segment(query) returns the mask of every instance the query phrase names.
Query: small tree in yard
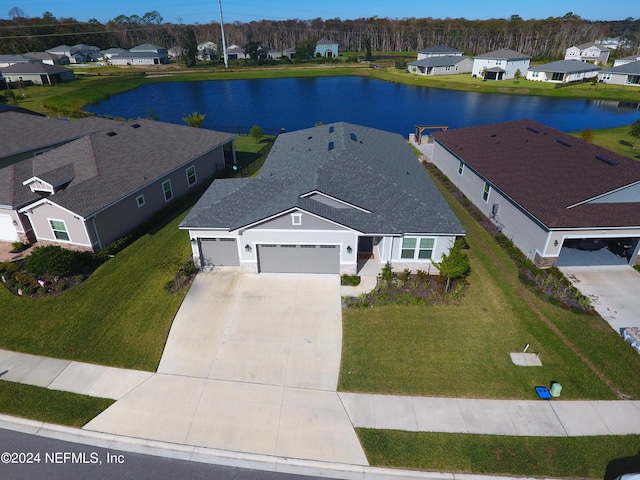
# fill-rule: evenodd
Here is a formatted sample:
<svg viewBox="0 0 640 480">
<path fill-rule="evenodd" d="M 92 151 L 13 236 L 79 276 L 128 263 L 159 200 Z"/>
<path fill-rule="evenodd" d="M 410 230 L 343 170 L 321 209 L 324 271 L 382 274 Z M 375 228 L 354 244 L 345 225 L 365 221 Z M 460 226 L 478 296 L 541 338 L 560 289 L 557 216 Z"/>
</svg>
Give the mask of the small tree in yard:
<svg viewBox="0 0 640 480">
<path fill-rule="evenodd" d="M 514 74 L 515 83 L 517 84 L 522 76 L 522 73 L 520 69 L 517 69 L 515 73 Z"/>
<path fill-rule="evenodd" d="M 585 129 L 581 134 L 582 139 L 588 143 L 592 143 L 594 139 L 594 134 L 593 129 L 588 128 L 590 129 Z"/>
<path fill-rule="evenodd" d="M 250 136 L 254 138 L 255 138 L 257 144 L 260 140 L 261 140 L 264 135 L 263 129 L 257 125 L 253 125 L 251 129 L 250 130 Z"/>
<path fill-rule="evenodd" d="M 441 276 L 447 280 L 446 289 L 447 293 L 450 289 L 451 283 L 452 280 L 466 277 L 470 272 L 470 266 L 469 261 L 466 255 L 463 251 L 463 242 L 456 242 L 450 250 L 448 255 L 444 253 L 440 262 L 434 262 L 434 264 L 438 269 Z"/>
<path fill-rule="evenodd" d="M 629 133 L 634 139 L 634 142 L 632 148 L 635 152 L 636 143 L 640 137 L 640 119 L 634 122 L 631 126 Z"/>
</svg>

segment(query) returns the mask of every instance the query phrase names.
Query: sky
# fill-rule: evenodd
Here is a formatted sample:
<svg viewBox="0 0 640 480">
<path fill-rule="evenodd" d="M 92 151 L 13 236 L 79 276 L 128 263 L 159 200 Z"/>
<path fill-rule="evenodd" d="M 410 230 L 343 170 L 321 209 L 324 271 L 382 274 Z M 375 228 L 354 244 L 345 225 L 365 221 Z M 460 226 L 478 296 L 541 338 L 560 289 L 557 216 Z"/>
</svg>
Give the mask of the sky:
<svg viewBox="0 0 640 480">
<path fill-rule="evenodd" d="M 515 14 L 524 19 L 558 17 L 570 12 L 589 20 L 622 20 L 629 17 L 640 18 L 640 0 L 605 2 L 601 0 L 321 0 L 279 0 L 275 1 L 255 0 L 222 0 L 224 22 L 229 23 L 237 21 L 243 23 L 262 20 L 310 19 L 321 18 L 326 19 L 339 18 L 343 20 L 370 17 L 402 18 L 415 17 L 484 19 L 493 18 L 508 18 Z M 41 17 L 44 12 L 50 12 L 57 18 L 74 18 L 82 22 L 94 18 L 103 23 L 120 15 L 137 15 L 141 17 L 147 12 L 156 11 L 162 16 L 164 22 L 189 24 L 219 22 L 220 14 L 218 0 L 129 0 L 125 2 L 100 0 L 0 0 L 0 18 L 9 18 L 8 12 L 15 6 L 31 17 Z"/>
</svg>

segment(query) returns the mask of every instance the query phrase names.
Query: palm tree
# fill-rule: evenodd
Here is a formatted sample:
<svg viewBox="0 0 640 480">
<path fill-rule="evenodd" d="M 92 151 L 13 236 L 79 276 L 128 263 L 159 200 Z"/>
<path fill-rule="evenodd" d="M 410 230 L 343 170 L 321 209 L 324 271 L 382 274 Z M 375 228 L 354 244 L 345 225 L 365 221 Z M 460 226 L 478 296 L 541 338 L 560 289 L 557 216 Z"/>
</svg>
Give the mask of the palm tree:
<svg viewBox="0 0 640 480">
<path fill-rule="evenodd" d="M 202 114 L 196 111 L 192 113 L 192 114 L 188 116 L 183 118 L 183 121 L 189 126 L 195 127 L 196 128 L 200 128 L 205 120 L 206 114 Z"/>
<path fill-rule="evenodd" d="M 640 119 L 634 122 L 634 123 L 630 125 L 632 126 L 628 134 L 635 138 L 632 149 L 633 150 L 635 151 L 635 147 L 637 142 L 640 137 Z"/>
</svg>

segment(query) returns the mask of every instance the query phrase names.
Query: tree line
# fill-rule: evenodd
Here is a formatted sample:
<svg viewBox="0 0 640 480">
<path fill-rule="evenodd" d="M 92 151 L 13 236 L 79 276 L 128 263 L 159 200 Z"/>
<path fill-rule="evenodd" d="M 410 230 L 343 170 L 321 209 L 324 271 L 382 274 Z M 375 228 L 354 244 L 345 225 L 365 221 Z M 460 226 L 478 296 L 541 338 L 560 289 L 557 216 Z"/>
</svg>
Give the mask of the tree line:
<svg viewBox="0 0 640 480">
<path fill-rule="evenodd" d="M 502 48 L 509 48 L 531 56 L 536 60 L 548 60 L 562 58 L 567 47 L 610 37 L 622 37 L 627 43 L 613 56 L 627 56 L 640 50 L 640 18 L 615 21 L 587 21 L 570 12 L 566 16 L 524 20 L 515 14 L 507 19 L 469 20 L 462 18 L 414 18 L 394 19 L 373 17 L 351 20 L 327 19 L 237 22 L 224 25 L 227 45 L 236 44 L 244 47 L 250 43 L 280 50 L 325 37 L 338 43 L 341 52 L 413 52 L 432 46 L 444 44 L 459 49 L 467 55 L 475 55 Z M 129 48 L 144 43 L 150 43 L 169 48 L 182 44 L 186 34 L 195 36 L 197 42 L 212 41 L 221 46 L 221 31 L 219 23 L 188 25 L 164 22 L 162 16 L 156 11 L 130 16 L 120 15 L 103 24 L 94 19 L 82 23 L 72 18 L 57 18 L 47 11 L 40 17 L 27 18 L 16 8 L 9 12 L 10 19 L 0 19 L 0 54 L 16 54 L 49 49 L 61 44 L 73 45 L 83 43 L 106 49 L 112 47 Z"/>
</svg>

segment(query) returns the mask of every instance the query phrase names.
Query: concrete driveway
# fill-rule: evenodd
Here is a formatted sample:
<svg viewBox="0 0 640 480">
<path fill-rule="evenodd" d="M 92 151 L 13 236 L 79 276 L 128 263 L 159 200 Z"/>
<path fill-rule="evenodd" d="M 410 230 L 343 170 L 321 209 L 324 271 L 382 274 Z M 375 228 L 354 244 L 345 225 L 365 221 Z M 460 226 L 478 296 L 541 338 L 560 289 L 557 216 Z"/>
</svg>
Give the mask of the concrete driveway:
<svg viewBox="0 0 640 480">
<path fill-rule="evenodd" d="M 619 334 L 620 328 L 629 327 L 640 327 L 640 300 L 638 296 L 640 292 L 640 274 L 627 264 L 622 266 L 559 267 L 563 273 L 581 293 L 591 299 L 594 308 Z"/>
<path fill-rule="evenodd" d="M 157 373 L 87 424 L 85 429 L 134 437 L 234 451 L 360 465 L 368 464 L 352 424 L 336 391 L 340 364 L 342 336 L 340 284 L 339 275 L 243 274 L 236 268 L 225 267 L 219 271 L 199 273 L 173 323 Z"/>
</svg>

